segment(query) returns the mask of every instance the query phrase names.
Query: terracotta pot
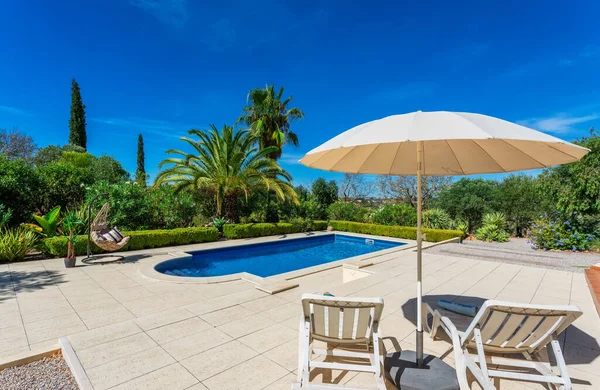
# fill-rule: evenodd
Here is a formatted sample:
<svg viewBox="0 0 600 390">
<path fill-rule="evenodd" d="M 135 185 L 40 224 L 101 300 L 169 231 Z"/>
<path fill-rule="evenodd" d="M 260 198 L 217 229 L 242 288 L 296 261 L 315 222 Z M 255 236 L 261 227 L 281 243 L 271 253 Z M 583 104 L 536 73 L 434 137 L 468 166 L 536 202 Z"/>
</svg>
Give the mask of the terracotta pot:
<svg viewBox="0 0 600 390">
<path fill-rule="evenodd" d="M 71 268 L 75 267 L 76 259 L 77 258 L 67 259 L 69 258 L 64 258 L 64 264 L 66 268 Z"/>
</svg>

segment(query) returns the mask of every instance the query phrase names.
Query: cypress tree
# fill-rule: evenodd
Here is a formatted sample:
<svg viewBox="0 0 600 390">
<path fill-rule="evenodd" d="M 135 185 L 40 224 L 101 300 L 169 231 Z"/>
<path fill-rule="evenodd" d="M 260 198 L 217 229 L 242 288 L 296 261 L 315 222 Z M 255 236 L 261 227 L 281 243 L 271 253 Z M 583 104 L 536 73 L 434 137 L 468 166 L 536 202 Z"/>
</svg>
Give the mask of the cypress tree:
<svg viewBox="0 0 600 390">
<path fill-rule="evenodd" d="M 137 160 L 136 181 L 142 186 L 146 186 L 145 158 L 143 137 L 142 134 L 138 134 L 137 155 Z"/>
<path fill-rule="evenodd" d="M 70 130 L 69 137 L 69 143 L 86 149 L 87 143 L 85 112 L 86 106 L 83 104 L 79 86 L 75 79 L 72 79 L 71 98 L 72 99 L 70 112 L 69 129 Z"/>
</svg>

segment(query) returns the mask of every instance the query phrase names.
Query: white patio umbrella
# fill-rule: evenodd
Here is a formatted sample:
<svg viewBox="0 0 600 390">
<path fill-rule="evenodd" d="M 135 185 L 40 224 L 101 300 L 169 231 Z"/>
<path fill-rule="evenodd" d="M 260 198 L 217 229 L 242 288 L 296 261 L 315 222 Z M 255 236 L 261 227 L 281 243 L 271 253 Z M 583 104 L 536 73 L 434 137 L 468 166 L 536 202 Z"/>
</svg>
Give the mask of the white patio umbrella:
<svg viewBox="0 0 600 390">
<path fill-rule="evenodd" d="M 331 171 L 350 173 L 417 176 L 418 189 L 417 220 L 417 366 L 421 367 L 423 362 L 422 325 L 422 275 L 421 186 L 422 176 L 441 175 L 462 175 L 498 173 L 543 168 L 577 161 L 583 157 L 589 150 L 538 131 L 500 119 L 480 114 L 442 111 L 432 112 L 417 112 L 391 116 L 359 125 L 342 133 L 307 153 L 300 162 L 308 167 Z"/>
</svg>

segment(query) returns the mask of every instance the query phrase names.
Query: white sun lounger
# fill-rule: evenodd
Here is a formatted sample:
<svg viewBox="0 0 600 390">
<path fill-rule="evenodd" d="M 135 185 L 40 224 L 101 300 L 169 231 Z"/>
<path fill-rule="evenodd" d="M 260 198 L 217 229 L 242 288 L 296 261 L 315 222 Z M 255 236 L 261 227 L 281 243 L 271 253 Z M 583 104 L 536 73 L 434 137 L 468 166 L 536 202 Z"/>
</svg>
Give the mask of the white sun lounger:
<svg viewBox="0 0 600 390">
<path fill-rule="evenodd" d="M 427 304 L 423 315 L 432 314 L 433 318 L 431 328 L 425 318 L 423 322 L 433 340 L 440 326 L 452 340 L 457 374 L 461 389 L 468 389 L 467 369 L 471 372 L 483 389 L 495 389 L 492 380 L 501 379 L 547 383 L 552 384 L 561 389 L 567 390 L 572 388 L 563 355 L 557 337 L 563 331 L 583 313 L 577 306 L 565 306 L 525 304 L 488 300 L 483 305 L 464 332 L 458 331 L 454 323 L 439 310 L 434 310 Z M 559 374 L 553 372 L 550 364 L 542 361 L 539 354 L 545 347 L 553 350 Z M 512 354 L 523 355 L 523 359 L 503 357 L 504 354 Z M 472 355 L 467 348 L 474 348 L 477 353 Z M 498 365 L 498 368 L 490 369 L 487 365 Z"/>
<path fill-rule="evenodd" d="M 379 323 L 384 304 L 382 298 L 361 298 L 333 297 L 311 294 L 302 294 L 302 307 L 303 311 L 300 322 L 299 339 L 299 351 L 298 382 L 292 384 L 292 389 L 351 389 L 345 386 L 313 383 L 309 383 L 310 369 L 315 368 L 368 372 L 373 373 L 377 389 L 386 389 L 382 371 L 382 357 L 380 351 L 381 332 L 379 327 Z M 368 359 L 368 363 L 360 364 L 360 360 L 352 363 L 330 362 L 319 360 L 313 360 L 313 357 L 328 356 L 356 359 Z M 312 349 L 314 339 L 326 343 L 327 349 Z M 355 347 L 363 346 L 366 351 L 352 351 L 338 347 Z"/>
</svg>

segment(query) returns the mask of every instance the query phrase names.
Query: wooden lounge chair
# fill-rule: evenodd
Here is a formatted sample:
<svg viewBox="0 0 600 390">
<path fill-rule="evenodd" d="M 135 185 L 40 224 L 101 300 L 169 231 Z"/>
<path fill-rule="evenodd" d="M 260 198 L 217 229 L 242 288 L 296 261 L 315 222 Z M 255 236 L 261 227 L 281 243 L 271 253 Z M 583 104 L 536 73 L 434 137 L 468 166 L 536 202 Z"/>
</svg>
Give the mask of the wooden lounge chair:
<svg viewBox="0 0 600 390">
<path fill-rule="evenodd" d="M 315 368 L 368 372 L 374 374 L 377 389 L 386 389 L 382 371 L 382 357 L 380 351 L 381 332 L 379 327 L 379 323 L 384 304 L 382 298 L 361 298 L 333 297 L 311 294 L 302 294 L 302 314 L 300 322 L 299 339 L 299 351 L 298 382 L 292 384 L 292 389 L 349 389 L 349 387 L 327 384 L 309 383 L 310 369 Z M 313 360 L 313 357 L 325 356 L 343 358 L 348 358 L 352 363 Z M 312 349 L 314 339 L 327 344 L 326 349 Z M 358 359 L 368 359 L 368 363 L 362 364 Z"/>
<path fill-rule="evenodd" d="M 433 318 L 431 328 L 425 317 L 423 323 L 433 340 L 439 328 L 443 329 L 452 340 L 457 374 L 461 389 L 468 389 L 467 368 L 483 389 L 495 389 L 494 385 L 500 379 L 547 383 L 566 390 L 572 388 L 563 355 L 557 337 L 563 331 L 583 313 L 577 306 L 536 305 L 487 300 L 481 307 L 464 332 L 460 332 L 449 317 L 458 315 L 442 310 L 433 310 L 429 305 L 425 305 L 424 315 L 431 314 Z M 549 363 L 542 361 L 540 354 L 544 348 L 552 349 L 558 369 L 558 376 L 552 369 Z M 523 355 L 523 358 L 508 358 L 505 354 Z M 471 354 L 468 348 L 475 349 L 476 354 Z M 487 365 L 498 365 L 492 369 Z"/>
</svg>

